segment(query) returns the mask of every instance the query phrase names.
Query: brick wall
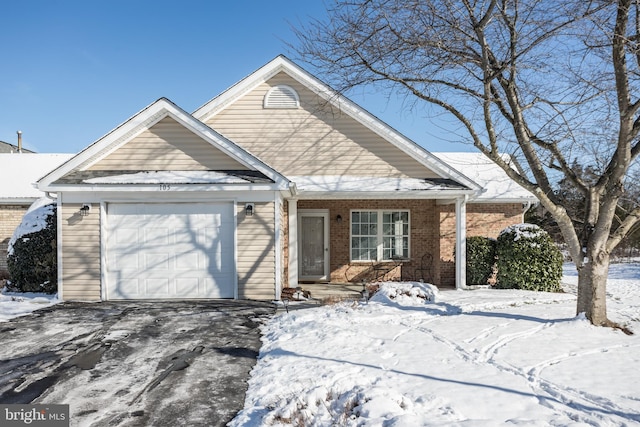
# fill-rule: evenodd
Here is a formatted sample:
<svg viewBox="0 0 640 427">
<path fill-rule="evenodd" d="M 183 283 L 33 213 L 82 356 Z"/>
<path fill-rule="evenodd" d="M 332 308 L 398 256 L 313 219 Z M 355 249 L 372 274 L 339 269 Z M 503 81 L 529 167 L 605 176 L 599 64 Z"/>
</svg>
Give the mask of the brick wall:
<svg viewBox="0 0 640 427">
<path fill-rule="evenodd" d="M 511 225 L 523 222 L 523 212 L 522 203 L 510 204 L 467 204 L 467 236 L 480 236 L 496 238 L 503 229 Z M 441 284 L 447 286 L 455 285 L 455 261 L 454 257 L 455 239 L 455 205 L 440 205 L 440 236 L 441 240 L 440 253 Z"/>
<path fill-rule="evenodd" d="M 357 209 L 410 210 L 410 262 L 405 263 L 386 274 L 386 279 L 415 279 L 417 275 L 427 281 L 434 283 L 439 283 L 439 266 L 437 261 L 440 257 L 439 234 L 439 212 L 434 200 L 299 200 L 297 206 L 298 210 L 311 209 L 325 209 L 329 211 L 330 227 L 330 281 L 341 283 L 349 281 L 355 282 L 369 278 L 373 275 L 371 263 L 351 263 L 349 251 L 350 243 L 350 210 Z M 339 214 L 342 219 L 340 223 L 336 219 Z M 427 260 L 430 258 L 434 259 L 430 264 Z M 284 241 L 288 241 L 288 231 Z M 427 265 L 422 265 L 424 258 Z"/>
<path fill-rule="evenodd" d="M 29 205 L 0 205 L 0 275 L 4 272 L 6 272 L 7 266 L 7 253 L 8 243 L 12 236 L 14 231 L 20 223 L 24 214 L 28 209 Z"/>
<path fill-rule="evenodd" d="M 388 273 L 385 278 L 390 279 L 423 279 L 437 285 L 448 286 L 455 286 L 455 261 L 454 257 L 455 235 L 455 205 L 438 205 L 432 200 L 300 200 L 297 204 L 298 210 L 311 209 L 324 209 L 329 211 L 330 235 L 330 281 L 340 283 L 351 281 L 355 282 L 371 277 L 371 263 L 350 262 L 349 246 L 350 230 L 350 210 L 357 209 L 410 210 L 410 261 Z M 521 203 L 513 204 L 467 204 L 467 236 L 474 236 L 478 235 L 495 238 L 505 227 L 523 222 L 523 211 Z M 283 275 L 285 287 L 288 282 L 288 222 L 286 218 L 283 224 L 285 233 L 284 240 Z M 285 216 L 289 206 L 285 203 L 284 206 Z M 343 220 L 339 223 L 336 219 L 339 214 Z"/>
</svg>

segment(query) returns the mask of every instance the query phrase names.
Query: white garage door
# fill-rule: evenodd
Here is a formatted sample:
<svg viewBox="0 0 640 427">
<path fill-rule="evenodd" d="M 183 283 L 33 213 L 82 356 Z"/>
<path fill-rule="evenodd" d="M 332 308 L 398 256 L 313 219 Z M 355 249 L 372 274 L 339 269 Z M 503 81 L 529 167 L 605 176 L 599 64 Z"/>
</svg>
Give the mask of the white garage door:
<svg viewBox="0 0 640 427">
<path fill-rule="evenodd" d="M 174 204 L 108 204 L 107 277 L 107 299 L 180 299 L 203 298 L 234 298 L 234 226 L 233 203 L 178 203 Z"/>
</svg>

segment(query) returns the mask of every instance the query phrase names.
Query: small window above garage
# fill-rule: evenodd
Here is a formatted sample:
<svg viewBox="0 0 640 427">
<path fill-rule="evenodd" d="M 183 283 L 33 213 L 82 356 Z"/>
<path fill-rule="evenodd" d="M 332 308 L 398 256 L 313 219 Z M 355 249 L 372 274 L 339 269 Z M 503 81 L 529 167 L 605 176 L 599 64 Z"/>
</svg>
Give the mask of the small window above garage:
<svg viewBox="0 0 640 427">
<path fill-rule="evenodd" d="M 296 109 L 300 107 L 299 98 L 297 92 L 291 87 L 287 85 L 277 85 L 270 89 L 265 96 L 263 104 L 264 108 L 285 109 Z"/>
</svg>

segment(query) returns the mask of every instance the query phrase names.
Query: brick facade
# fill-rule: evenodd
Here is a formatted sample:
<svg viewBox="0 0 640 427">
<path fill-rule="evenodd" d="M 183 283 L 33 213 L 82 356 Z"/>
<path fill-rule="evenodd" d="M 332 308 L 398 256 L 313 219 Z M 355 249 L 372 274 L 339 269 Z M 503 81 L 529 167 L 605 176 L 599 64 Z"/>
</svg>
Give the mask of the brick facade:
<svg viewBox="0 0 640 427">
<path fill-rule="evenodd" d="M 6 274 L 7 266 L 7 255 L 8 243 L 12 236 L 14 231 L 18 226 L 29 207 L 29 205 L 0 205 L 0 276 Z"/>
<path fill-rule="evenodd" d="M 350 262 L 350 210 L 410 210 L 410 261 L 404 263 L 385 274 L 385 279 L 398 279 L 413 280 L 421 276 L 424 280 L 437 283 L 439 279 L 438 263 L 430 261 L 439 259 L 438 230 L 438 222 L 439 218 L 436 203 L 432 200 L 300 200 L 297 205 L 298 211 L 309 209 L 324 209 L 329 211 L 330 234 L 330 280 L 337 283 L 356 282 L 369 279 L 376 274 L 373 270 L 371 262 Z M 337 222 L 338 215 L 342 218 L 342 222 Z"/>
<path fill-rule="evenodd" d="M 438 205 L 435 200 L 298 200 L 297 205 L 298 211 L 311 210 L 329 210 L 330 260 L 330 281 L 336 283 L 355 282 L 371 279 L 375 274 L 372 263 L 350 262 L 350 210 L 410 210 L 410 261 L 403 263 L 385 275 L 385 279 L 417 280 L 421 279 L 442 286 L 455 286 L 455 264 L 454 257 L 455 235 L 455 208 L 453 204 Z M 467 204 L 467 236 L 481 235 L 495 238 L 506 226 L 523 222 L 523 210 L 521 204 Z M 287 284 L 288 270 L 288 221 L 284 220 L 283 225 L 284 230 L 283 283 Z M 283 207 L 286 217 L 289 205 L 285 203 Z M 342 219 L 339 223 L 338 216 Z"/>
</svg>

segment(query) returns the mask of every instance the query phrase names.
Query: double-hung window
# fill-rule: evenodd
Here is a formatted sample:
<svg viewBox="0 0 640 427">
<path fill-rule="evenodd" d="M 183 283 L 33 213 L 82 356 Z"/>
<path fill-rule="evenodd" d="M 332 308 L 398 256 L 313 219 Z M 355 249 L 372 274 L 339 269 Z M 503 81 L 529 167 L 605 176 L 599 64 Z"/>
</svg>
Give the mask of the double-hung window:
<svg viewBox="0 0 640 427">
<path fill-rule="evenodd" d="M 382 261 L 409 257 L 409 211 L 369 210 L 353 210 L 351 214 L 351 261 Z"/>
</svg>

